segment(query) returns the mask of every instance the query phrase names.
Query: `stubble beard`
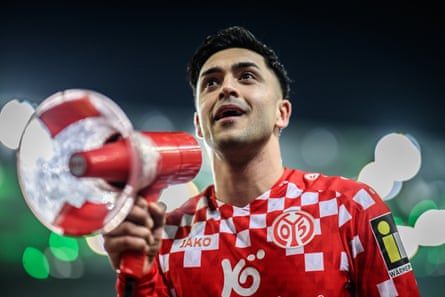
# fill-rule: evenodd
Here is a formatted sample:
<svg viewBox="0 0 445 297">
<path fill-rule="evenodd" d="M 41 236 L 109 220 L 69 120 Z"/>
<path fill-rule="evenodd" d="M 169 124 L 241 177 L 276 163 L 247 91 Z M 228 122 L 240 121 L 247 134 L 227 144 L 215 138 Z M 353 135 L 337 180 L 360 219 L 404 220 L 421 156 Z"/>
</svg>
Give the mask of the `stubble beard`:
<svg viewBox="0 0 445 297">
<path fill-rule="evenodd" d="M 255 157 L 257 151 L 261 149 L 267 141 L 266 137 L 260 137 L 253 127 L 248 128 L 244 127 L 241 131 L 226 131 L 220 132 L 216 138 L 213 138 L 211 146 L 215 152 L 218 158 L 225 159 L 229 158 L 233 161 L 243 163 L 248 162 L 251 158 Z M 232 122 L 224 123 L 224 129 L 230 130 Z M 224 135 L 220 134 L 227 133 Z"/>
</svg>

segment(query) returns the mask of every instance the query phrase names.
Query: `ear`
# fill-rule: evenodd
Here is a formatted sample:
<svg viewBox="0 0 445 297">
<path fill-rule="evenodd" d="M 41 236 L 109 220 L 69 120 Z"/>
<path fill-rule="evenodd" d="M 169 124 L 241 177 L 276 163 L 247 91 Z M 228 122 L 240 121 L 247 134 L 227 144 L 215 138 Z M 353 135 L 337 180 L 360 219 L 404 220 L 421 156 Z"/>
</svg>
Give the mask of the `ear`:
<svg viewBox="0 0 445 297">
<path fill-rule="evenodd" d="M 197 112 L 195 112 L 194 115 L 194 121 L 195 129 L 195 133 L 198 138 L 203 138 L 202 130 L 201 129 L 199 116 Z"/>
<path fill-rule="evenodd" d="M 286 99 L 283 99 L 278 102 L 277 115 L 276 127 L 280 129 L 286 128 L 288 126 L 290 118 L 292 111 L 292 106 L 290 101 Z"/>
</svg>

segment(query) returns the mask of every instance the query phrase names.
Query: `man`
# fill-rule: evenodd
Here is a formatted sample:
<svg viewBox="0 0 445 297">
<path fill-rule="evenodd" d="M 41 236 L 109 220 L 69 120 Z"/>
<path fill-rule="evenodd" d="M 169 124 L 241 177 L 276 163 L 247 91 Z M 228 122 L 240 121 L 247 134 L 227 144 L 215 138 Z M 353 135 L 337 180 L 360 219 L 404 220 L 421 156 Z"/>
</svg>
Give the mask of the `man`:
<svg viewBox="0 0 445 297">
<path fill-rule="evenodd" d="M 114 268 L 119 268 L 122 253 L 129 251 L 143 252 L 146 256 L 143 276 L 135 281 L 132 293 L 136 296 L 297 296 L 312 297 L 365 296 L 369 297 L 420 296 L 410 262 L 405 253 L 389 209 L 370 187 L 352 180 L 286 168 L 282 163 L 279 140 L 281 131 L 288 125 L 292 110 L 289 98 L 289 79 L 275 52 L 242 27 L 230 27 L 206 38 L 193 57 L 188 68 L 189 78 L 195 98 L 196 110 L 195 118 L 196 134 L 204 140 L 211 159 L 214 183 L 197 196 L 191 198 L 180 208 L 166 215 L 160 205 L 139 199 L 125 222 L 105 236 L 105 246 Z M 120 297 L 130 281 L 119 272 L 117 286 Z"/>
</svg>

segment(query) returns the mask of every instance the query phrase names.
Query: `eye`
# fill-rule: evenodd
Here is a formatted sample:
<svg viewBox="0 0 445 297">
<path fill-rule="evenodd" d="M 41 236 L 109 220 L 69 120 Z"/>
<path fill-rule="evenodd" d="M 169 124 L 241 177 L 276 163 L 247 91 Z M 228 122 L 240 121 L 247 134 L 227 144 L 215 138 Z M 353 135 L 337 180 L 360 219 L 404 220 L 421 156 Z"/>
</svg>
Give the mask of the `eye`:
<svg viewBox="0 0 445 297">
<path fill-rule="evenodd" d="M 208 78 L 205 82 L 205 86 L 208 87 L 215 85 L 219 82 L 218 81 L 216 78 L 212 77 L 210 78 Z"/>
<path fill-rule="evenodd" d="M 240 76 L 239 80 L 251 80 L 255 79 L 255 77 L 253 73 L 249 72 L 243 72 Z"/>
<path fill-rule="evenodd" d="M 218 85 L 219 81 L 217 77 L 212 76 L 208 76 L 210 77 L 206 77 L 202 82 L 202 86 L 201 84 L 203 90 L 211 88 L 210 89 L 215 86 Z"/>
</svg>

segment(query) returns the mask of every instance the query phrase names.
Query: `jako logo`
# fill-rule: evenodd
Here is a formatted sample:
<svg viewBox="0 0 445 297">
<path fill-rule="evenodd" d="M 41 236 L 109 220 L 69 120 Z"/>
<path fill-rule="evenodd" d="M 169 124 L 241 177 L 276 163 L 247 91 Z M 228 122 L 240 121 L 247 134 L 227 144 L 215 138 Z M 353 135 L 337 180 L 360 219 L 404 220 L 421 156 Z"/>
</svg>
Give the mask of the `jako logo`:
<svg viewBox="0 0 445 297">
<path fill-rule="evenodd" d="M 179 247 L 179 248 L 194 247 L 209 247 L 212 243 L 212 239 L 209 237 L 197 237 L 193 238 L 189 238 L 183 239 Z"/>
<path fill-rule="evenodd" d="M 275 219 L 272 225 L 272 239 L 274 243 L 283 248 L 296 248 L 305 245 L 311 241 L 315 234 L 315 222 L 313 217 L 307 212 L 299 210 L 292 211 L 288 211 L 283 213 Z"/>
</svg>

